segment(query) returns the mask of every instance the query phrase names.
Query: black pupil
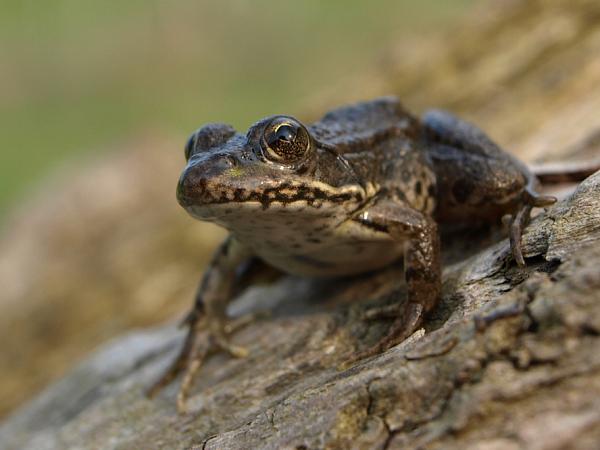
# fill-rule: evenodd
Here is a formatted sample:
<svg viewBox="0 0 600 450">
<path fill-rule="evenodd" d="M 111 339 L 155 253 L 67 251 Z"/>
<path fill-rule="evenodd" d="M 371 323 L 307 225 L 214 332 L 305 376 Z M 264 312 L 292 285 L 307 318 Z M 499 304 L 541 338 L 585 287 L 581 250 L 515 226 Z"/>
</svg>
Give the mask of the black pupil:
<svg viewBox="0 0 600 450">
<path fill-rule="evenodd" d="M 296 137 L 297 129 L 289 125 L 281 125 L 277 130 L 272 139 L 275 142 L 271 142 L 268 144 L 275 144 L 279 141 L 283 141 L 282 144 L 288 143 L 292 143 Z"/>
</svg>

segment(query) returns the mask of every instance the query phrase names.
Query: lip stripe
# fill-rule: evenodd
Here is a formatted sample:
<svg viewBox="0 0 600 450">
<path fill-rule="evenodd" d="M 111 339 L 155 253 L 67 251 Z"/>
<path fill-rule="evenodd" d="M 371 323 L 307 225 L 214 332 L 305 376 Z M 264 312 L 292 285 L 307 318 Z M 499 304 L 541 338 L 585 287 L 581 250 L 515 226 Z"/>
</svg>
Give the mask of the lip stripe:
<svg viewBox="0 0 600 450">
<path fill-rule="evenodd" d="M 310 206 L 324 202 L 339 203 L 343 203 L 353 201 L 359 203 L 363 201 L 365 196 L 363 191 L 355 188 L 346 190 L 340 190 L 329 192 L 317 187 L 305 185 L 294 185 L 285 183 L 278 186 L 264 189 L 260 191 L 251 191 L 241 188 L 225 190 L 216 190 L 213 192 L 205 188 L 201 190 L 201 195 L 194 199 L 190 198 L 186 198 L 182 199 L 184 203 L 191 206 L 198 203 L 206 205 L 232 203 L 257 202 L 261 204 L 264 209 L 268 208 L 270 204 L 275 202 L 283 204 L 288 204 L 300 201 L 306 201 Z"/>
</svg>

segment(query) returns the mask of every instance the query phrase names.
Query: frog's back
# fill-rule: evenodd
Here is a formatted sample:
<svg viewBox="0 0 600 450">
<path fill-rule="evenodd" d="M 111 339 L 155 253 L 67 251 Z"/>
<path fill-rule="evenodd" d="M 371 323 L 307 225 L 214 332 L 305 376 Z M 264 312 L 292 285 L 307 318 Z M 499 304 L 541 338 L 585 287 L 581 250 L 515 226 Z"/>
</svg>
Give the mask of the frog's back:
<svg viewBox="0 0 600 450">
<path fill-rule="evenodd" d="M 335 147 L 340 154 L 352 153 L 364 151 L 371 153 L 376 146 L 390 137 L 403 135 L 408 138 L 415 138 L 419 131 L 418 120 L 403 107 L 397 98 L 389 96 L 338 108 L 327 113 L 320 120 L 309 127 L 312 135 L 318 140 L 325 142 Z"/>
</svg>

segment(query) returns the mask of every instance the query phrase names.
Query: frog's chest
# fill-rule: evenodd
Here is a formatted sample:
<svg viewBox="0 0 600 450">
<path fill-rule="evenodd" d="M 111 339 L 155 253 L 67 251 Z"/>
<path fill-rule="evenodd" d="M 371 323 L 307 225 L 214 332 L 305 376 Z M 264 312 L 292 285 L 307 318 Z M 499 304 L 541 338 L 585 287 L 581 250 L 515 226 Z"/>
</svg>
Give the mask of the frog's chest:
<svg viewBox="0 0 600 450">
<path fill-rule="evenodd" d="M 394 240 L 386 233 L 367 229 L 357 222 L 349 219 L 343 213 L 320 216 L 316 215 L 302 216 L 282 213 L 284 214 L 261 215 L 253 218 L 248 216 L 243 227 L 230 228 L 233 235 L 267 263 L 287 273 L 303 276 L 327 277 L 352 275 L 382 268 L 399 259 L 403 252 L 403 242 Z"/>
</svg>

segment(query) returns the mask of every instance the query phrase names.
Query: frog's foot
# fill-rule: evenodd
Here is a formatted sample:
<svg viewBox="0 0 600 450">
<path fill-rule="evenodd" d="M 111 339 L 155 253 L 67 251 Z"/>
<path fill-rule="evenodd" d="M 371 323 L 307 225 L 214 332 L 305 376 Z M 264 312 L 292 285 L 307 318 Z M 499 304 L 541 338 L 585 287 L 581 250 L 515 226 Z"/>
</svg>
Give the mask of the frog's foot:
<svg viewBox="0 0 600 450">
<path fill-rule="evenodd" d="M 402 302 L 398 304 L 388 305 L 381 307 L 368 310 L 365 315 L 365 320 L 377 320 L 381 318 L 393 318 L 395 319 L 386 335 L 378 342 L 374 345 L 356 354 L 350 356 L 342 363 L 341 368 L 346 368 L 357 361 L 379 354 L 404 341 L 420 328 L 424 318 L 425 312 L 423 305 L 412 302 Z"/>
<path fill-rule="evenodd" d="M 148 397 L 153 397 L 163 388 L 172 382 L 179 374 L 183 373 L 182 381 L 177 396 L 177 408 L 179 413 L 185 413 L 188 394 L 193 384 L 194 378 L 205 360 L 210 355 L 222 351 L 236 358 L 246 357 L 249 353 L 244 347 L 236 346 L 230 343 L 228 335 L 243 327 L 255 319 L 255 315 L 250 314 L 227 322 L 211 320 L 211 326 L 209 327 L 207 317 L 188 316 L 184 322 L 189 328 L 184 342 L 178 355 L 170 366 L 163 374 L 150 388 L 147 392 Z"/>
<path fill-rule="evenodd" d="M 530 188 L 526 188 L 523 194 L 523 204 L 514 216 L 509 215 L 505 217 L 509 227 L 509 236 L 511 251 L 514 258 L 519 267 L 525 267 L 525 262 L 522 251 L 522 234 L 529 221 L 532 209 L 535 207 L 543 207 L 552 205 L 557 201 L 556 197 L 541 195 Z"/>
</svg>

